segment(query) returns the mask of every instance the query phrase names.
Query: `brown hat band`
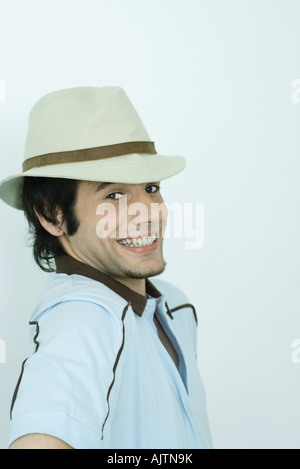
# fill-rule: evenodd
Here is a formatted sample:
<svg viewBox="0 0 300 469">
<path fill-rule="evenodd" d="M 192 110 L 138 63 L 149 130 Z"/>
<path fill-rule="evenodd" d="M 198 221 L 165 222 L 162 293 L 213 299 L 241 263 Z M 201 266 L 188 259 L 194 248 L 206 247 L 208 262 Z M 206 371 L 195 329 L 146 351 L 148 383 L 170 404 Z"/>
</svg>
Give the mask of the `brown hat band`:
<svg viewBox="0 0 300 469">
<path fill-rule="evenodd" d="M 36 156 L 28 159 L 24 162 L 22 168 L 24 172 L 34 168 L 67 163 L 73 163 L 96 160 L 138 153 L 147 154 L 157 154 L 154 142 L 144 142 L 141 141 L 137 142 L 130 142 L 86 149 L 53 153 Z"/>
</svg>

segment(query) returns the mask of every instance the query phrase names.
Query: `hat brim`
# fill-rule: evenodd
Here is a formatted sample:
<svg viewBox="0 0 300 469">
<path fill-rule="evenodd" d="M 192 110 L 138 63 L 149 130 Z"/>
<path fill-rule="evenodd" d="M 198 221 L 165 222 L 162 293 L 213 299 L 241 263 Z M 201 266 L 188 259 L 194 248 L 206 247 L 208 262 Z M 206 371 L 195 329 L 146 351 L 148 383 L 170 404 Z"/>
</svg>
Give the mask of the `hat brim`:
<svg viewBox="0 0 300 469">
<path fill-rule="evenodd" d="M 139 184 L 159 181 L 170 178 L 180 172 L 185 168 L 186 164 L 185 158 L 181 156 L 164 156 L 156 154 L 133 154 L 91 161 L 51 165 L 32 169 L 20 174 L 12 176 L 4 180 L 0 184 L 0 198 L 11 207 L 22 210 L 22 190 L 24 177 L 30 176 L 35 177 L 60 178 L 79 180 L 106 182 L 112 182 L 130 184 Z"/>
</svg>

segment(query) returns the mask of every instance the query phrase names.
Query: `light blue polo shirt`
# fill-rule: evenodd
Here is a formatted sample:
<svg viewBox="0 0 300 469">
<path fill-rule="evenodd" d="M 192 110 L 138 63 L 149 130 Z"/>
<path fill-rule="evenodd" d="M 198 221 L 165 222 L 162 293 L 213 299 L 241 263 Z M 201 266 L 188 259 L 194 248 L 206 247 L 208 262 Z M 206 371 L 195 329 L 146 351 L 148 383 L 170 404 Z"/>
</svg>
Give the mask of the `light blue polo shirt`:
<svg viewBox="0 0 300 469">
<path fill-rule="evenodd" d="M 212 443 L 206 408 L 205 392 L 198 368 L 196 356 L 197 332 L 197 318 L 193 307 L 181 290 L 163 280 L 147 281 L 147 291 L 151 298 L 143 297 L 94 269 L 66 256 L 62 256 L 60 272 L 49 277 L 44 295 L 33 313 L 30 328 L 32 343 L 32 352 L 25 364 L 14 395 L 9 445 L 21 436 L 32 433 L 49 434 L 62 440 L 75 449 L 211 449 Z M 159 338 L 153 319 L 154 312 L 176 351 L 179 359 L 179 370 Z"/>
</svg>

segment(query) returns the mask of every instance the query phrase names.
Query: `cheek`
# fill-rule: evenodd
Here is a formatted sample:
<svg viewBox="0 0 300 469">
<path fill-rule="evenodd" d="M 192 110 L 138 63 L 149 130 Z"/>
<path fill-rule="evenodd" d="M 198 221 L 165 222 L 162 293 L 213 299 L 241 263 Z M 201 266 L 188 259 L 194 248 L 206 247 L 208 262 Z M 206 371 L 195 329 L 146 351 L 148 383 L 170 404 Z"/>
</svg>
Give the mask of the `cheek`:
<svg viewBox="0 0 300 469">
<path fill-rule="evenodd" d="M 164 229 L 167 223 L 168 215 L 168 209 L 166 205 L 163 200 L 162 201 L 155 203 L 152 204 L 151 209 L 151 220 L 152 224 L 157 223 Z"/>
<path fill-rule="evenodd" d="M 163 227 L 165 227 L 167 223 L 168 217 L 168 209 L 164 202 L 162 202 L 161 205 L 161 218 Z"/>
<path fill-rule="evenodd" d="M 118 212 L 115 207 L 111 204 L 107 203 L 102 203 L 98 205 L 96 212 L 97 218 L 96 216 L 95 232 L 98 238 L 100 239 L 113 238 L 117 238 L 117 232 L 119 220 L 119 216 Z"/>
<path fill-rule="evenodd" d="M 79 222 L 79 227 L 77 232 L 78 238 L 78 242 L 83 239 L 87 240 L 96 237 L 96 228 L 97 222 L 99 218 L 96 214 L 96 207 L 92 207 L 87 204 L 83 204 L 79 207 L 77 207 L 76 214 L 77 218 Z"/>
</svg>

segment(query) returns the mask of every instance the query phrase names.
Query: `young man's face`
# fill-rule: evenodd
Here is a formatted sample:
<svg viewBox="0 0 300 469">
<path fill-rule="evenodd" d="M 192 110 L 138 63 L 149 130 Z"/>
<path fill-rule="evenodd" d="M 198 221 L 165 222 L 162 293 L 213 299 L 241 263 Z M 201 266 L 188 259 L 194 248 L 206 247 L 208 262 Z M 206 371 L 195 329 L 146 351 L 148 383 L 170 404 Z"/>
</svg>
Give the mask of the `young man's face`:
<svg viewBox="0 0 300 469">
<path fill-rule="evenodd" d="M 74 254 L 84 262 L 116 278 L 133 278 L 140 279 L 157 275 L 165 269 L 165 262 L 163 256 L 163 235 L 166 225 L 167 211 L 160 193 L 159 183 L 132 184 L 106 183 L 79 181 L 75 212 L 80 225 L 76 234 L 67 238 L 70 247 Z"/>
</svg>

